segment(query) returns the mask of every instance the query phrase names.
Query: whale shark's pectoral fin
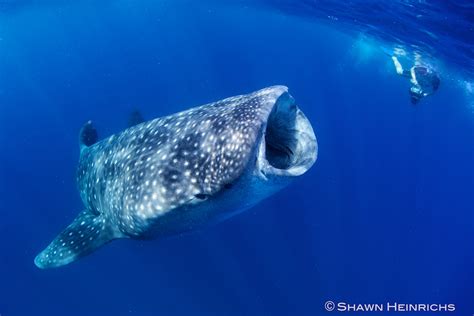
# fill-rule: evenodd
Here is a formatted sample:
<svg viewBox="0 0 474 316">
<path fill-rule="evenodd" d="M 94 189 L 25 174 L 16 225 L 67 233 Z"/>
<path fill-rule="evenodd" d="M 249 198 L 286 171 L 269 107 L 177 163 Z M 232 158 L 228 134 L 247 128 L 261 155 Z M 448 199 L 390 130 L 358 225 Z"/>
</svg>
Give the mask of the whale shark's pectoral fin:
<svg viewBox="0 0 474 316">
<path fill-rule="evenodd" d="M 101 246 L 115 238 L 111 230 L 102 215 L 97 216 L 88 211 L 82 211 L 75 219 L 72 223 L 51 242 L 49 246 L 36 256 L 34 261 L 37 267 L 44 269 L 63 266 L 91 253 Z"/>
<path fill-rule="evenodd" d="M 143 123 L 145 121 L 142 115 L 139 110 L 135 110 L 129 115 L 128 127 L 132 127 L 139 124 Z"/>
<path fill-rule="evenodd" d="M 92 121 L 87 121 L 80 130 L 79 139 L 81 149 L 86 147 L 90 147 L 98 141 L 98 134 L 96 129 L 92 123 Z"/>
</svg>

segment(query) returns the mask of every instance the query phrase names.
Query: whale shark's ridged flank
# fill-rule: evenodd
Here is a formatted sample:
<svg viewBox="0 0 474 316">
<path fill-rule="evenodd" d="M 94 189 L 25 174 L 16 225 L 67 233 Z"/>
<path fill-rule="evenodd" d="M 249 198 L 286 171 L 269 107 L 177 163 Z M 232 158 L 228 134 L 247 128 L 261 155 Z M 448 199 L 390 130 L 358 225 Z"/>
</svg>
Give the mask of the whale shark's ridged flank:
<svg viewBox="0 0 474 316">
<path fill-rule="evenodd" d="M 315 162 L 317 155 L 317 142 L 311 125 L 284 86 L 274 86 L 245 95 L 236 96 L 161 118 L 141 123 L 141 119 L 133 120 L 132 124 L 137 124 L 120 133 L 99 141 L 97 133 L 91 122 L 86 123 L 80 134 L 81 153 L 77 173 L 78 186 L 85 209 L 47 248 L 36 257 L 35 264 L 41 268 L 50 268 L 64 265 L 90 253 L 102 245 L 115 238 L 139 238 L 162 237 L 184 232 L 225 219 L 247 209 L 287 185 L 292 179 L 305 173 Z"/>
</svg>

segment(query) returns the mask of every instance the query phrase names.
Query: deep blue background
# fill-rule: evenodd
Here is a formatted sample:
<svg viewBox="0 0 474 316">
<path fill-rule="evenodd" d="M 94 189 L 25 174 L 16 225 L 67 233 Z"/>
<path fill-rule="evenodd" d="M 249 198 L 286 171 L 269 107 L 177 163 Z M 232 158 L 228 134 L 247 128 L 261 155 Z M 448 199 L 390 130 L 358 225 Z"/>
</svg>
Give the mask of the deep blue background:
<svg viewBox="0 0 474 316">
<path fill-rule="evenodd" d="M 0 15 L 0 315 L 324 315 L 323 303 L 328 299 L 356 303 L 455 303 L 459 314 L 474 314 L 474 117 L 471 96 L 464 89 L 454 70 L 441 68 L 443 80 L 440 91 L 414 108 L 408 101 L 408 81 L 395 75 L 390 61 L 375 42 L 347 35 L 308 20 L 245 6 L 223 6 L 186 1 L 143 1 L 139 4 L 127 0 L 103 2 L 99 5 L 86 1 L 73 5 L 56 4 L 26 6 Z M 238 217 L 196 233 L 169 239 L 142 242 L 122 240 L 113 242 L 87 258 L 58 270 L 37 270 L 32 259 L 82 208 L 75 182 L 75 168 L 78 158 L 78 131 L 86 120 L 93 119 L 103 137 L 126 128 L 129 112 L 139 108 L 148 119 L 233 95 L 244 93 L 275 84 L 285 84 L 313 124 L 320 146 L 318 161 L 310 171 L 285 190 Z"/>
</svg>

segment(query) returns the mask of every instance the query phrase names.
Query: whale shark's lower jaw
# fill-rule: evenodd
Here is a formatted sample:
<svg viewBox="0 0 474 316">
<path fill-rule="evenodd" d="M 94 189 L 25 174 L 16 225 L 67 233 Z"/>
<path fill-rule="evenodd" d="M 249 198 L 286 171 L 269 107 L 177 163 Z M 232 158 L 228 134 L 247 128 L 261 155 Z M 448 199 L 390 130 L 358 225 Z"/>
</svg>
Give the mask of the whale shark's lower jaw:
<svg viewBox="0 0 474 316">
<path fill-rule="evenodd" d="M 318 147 L 316 137 L 309 121 L 303 113 L 297 106 L 293 98 L 288 93 L 284 93 L 278 99 L 272 109 L 264 127 L 257 153 L 257 170 L 259 175 L 265 178 L 274 177 L 291 177 L 300 176 L 310 169 L 317 159 Z"/>
</svg>

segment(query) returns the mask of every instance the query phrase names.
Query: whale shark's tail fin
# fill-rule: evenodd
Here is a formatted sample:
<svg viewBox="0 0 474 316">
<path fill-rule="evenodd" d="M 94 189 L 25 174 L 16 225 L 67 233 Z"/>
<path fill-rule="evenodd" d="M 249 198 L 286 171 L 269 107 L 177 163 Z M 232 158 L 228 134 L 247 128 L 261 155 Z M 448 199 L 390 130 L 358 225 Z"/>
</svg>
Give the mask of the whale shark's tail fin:
<svg viewBox="0 0 474 316">
<path fill-rule="evenodd" d="M 105 219 L 102 215 L 96 215 L 86 210 L 80 213 L 71 224 L 52 241 L 49 246 L 36 256 L 34 261 L 37 267 L 44 269 L 62 266 L 72 262 L 94 251 L 101 246 L 115 238 L 116 238 Z"/>
</svg>

